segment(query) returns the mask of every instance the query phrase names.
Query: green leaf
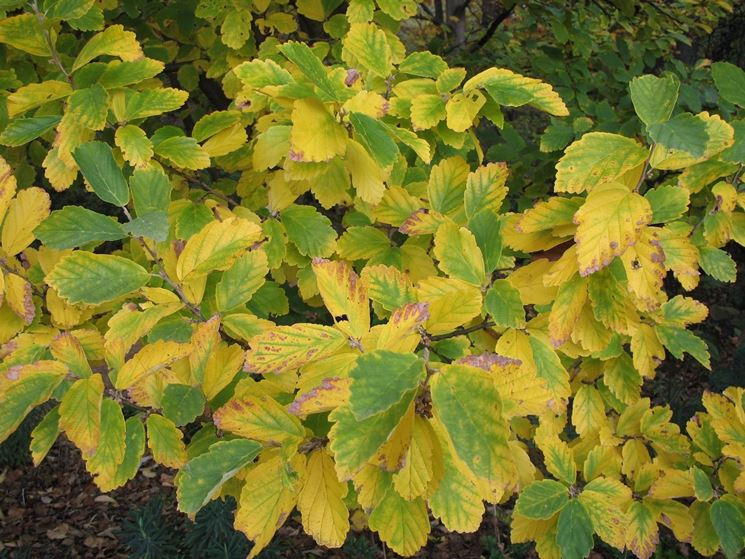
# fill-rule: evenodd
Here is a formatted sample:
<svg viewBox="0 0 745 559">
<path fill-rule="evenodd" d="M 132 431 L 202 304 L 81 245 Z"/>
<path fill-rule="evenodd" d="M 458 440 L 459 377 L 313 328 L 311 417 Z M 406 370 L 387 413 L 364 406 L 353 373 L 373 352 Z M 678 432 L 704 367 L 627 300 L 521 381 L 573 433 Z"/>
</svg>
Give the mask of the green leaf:
<svg viewBox="0 0 745 559">
<path fill-rule="evenodd" d="M 150 212 L 166 210 L 170 202 L 171 186 L 168 178 L 162 170 L 149 168 L 151 169 L 138 169 L 132 175 L 129 180 L 135 210 L 138 216 L 142 216 Z"/>
<path fill-rule="evenodd" d="M 387 132 L 386 126 L 378 121 L 362 113 L 355 112 L 350 114 L 349 118 L 355 130 L 355 137 L 378 163 L 381 167 L 387 167 L 393 164 L 396 160 L 399 154 L 397 145 Z"/>
<path fill-rule="evenodd" d="M 151 239 L 157 242 L 162 242 L 166 240 L 168 236 L 169 228 L 168 216 L 166 212 L 161 210 L 155 210 L 138 216 L 123 226 L 128 234 L 135 237 L 142 237 Z"/>
<path fill-rule="evenodd" d="M 709 477 L 702 469 L 697 466 L 692 466 L 691 471 L 693 476 L 695 495 L 697 500 L 702 501 L 708 501 L 712 499 L 714 495 L 714 491 Z"/>
<path fill-rule="evenodd" d="M 160 142 L 155 146 L 154 150 L 156 154 L 166 159 L 175 166 L 191 170 L 197 170 L 205 168 L 210 165 L 210 157 L 206 151 L 199 145 L 196 139 L 182 136 L 174 136 L 166 139 Z"/>
<path fill-rule="evenodd" d="M 99 84 L 95 84 L 90 87 L 76 90 L 68 97 L 66 113 L 66 116 L 74 120 L 76 124 L 92 130 L 101 130 L 105 127 L 108 110 L 109 97 L 105 89 Z"/>
<path fill-rule="evenodd" d="M 700 265 L 704 272 L 720 281 L 731 283 L 736 282 L 737 270 L 736 264 L 728 253 L 720 249 L 709 247 L 700 247 Z"/>
<path fill-rule="evenodd" d="M 101 255 L 83 251 L 76 251 L 60 260 L 44 280 L 58 292 L 60 296 L 72 304 L 80 303 L 99 304 L 125 295 L 145 285 L 150 277 L 149 272 L 131 260 L 116 255 Z"/>
<path fill-rule="evenodd" d="M 41 117 L 19 118 L 15 118 L 10 121 L 0 135 L 0 144 L 10 147 L 17 147 L 25 144 L 37 138 L 57 126 L 61 120 L 61 116 L 39 116 Z"/>
<path fill-rule="evenodd" d="M 292 205 L 282 211 L 281 216 L 281 221 L 286 230 L 288 239 L 294 244 L 302 255 L 313 257 L 328 257 L 334 252 L 336 235 L 329 219 L 310 206 Z"/>
<path fill-rule="evenodd" d="M 525 313 L 519 291 L 506 280 L 501 279 L 493 282 L 492 286 L 486 293 L 484 304 L 484 308 L 494 321 L 497 326 L 508 328 L 523 328 L 525 325 Z"/>
<path fill-rule="evenodd" d="M 567 488 L 557 481 L 545 479 L 531 483 L 520 492 L 515 505 L 515 512 L 530 519 L 548 519 L 561 510 L 569 503 L 569 494 Z"/>
<path fill-rule="evenodd" d="M 139 127 L 131 124 L 117 128 L 115 135 L 115 142 L 121 151 L 124 158 L 128 163 L 134 166 L 141 166 L 147 164 L 153 155 L 152 145 L 145 132 Z"/>
<path fill-rule="evenodd" d="M 565 398 L 569 396 L 571 392 L 569 385 L 569 374 L 562 364 L 556 352 L 547 344 L 532 334 L 529 338 L 529 342 L 537 370 L 538 377 L 544 379 L 550 392 L 559 398 Z"/>
<path fill-rule="evenodd" d="M 655 124 L 648 127 L 649 134 L 653 141 L 669 150 L 678 150 L 685 151 L 695 158 L 703 155 L 706 149 L 709 138 L 706 121 L 689 113 L 682 113 L 665 122 Z"/>
<path fill-rule="evenodd" d="M 745 71 L 731 63 L 725 62 L 717 62 L 712 65 L 712 77 L 721 97 L 728 101 L 741 107 L 745 107 Z"/>
<path fill-rule="evenodd" d="M 556 166 L 557 173 L 554 191 L 559 192 L 579 193 L 586 190 L 590 191 L 600 185 L 617 180 L 630 170 L 642 164 L 648 156 L 648 150 L 632 139 L 620 135 L 601 132 L 590 132 L 571 144 Z"/>
<path fill-rule="evenodd" d="M 443 72 L 448 69 L 447 63 L 439 56 L 435 55 L 428 51 L 417 51 L 408 55 L 401 63 L 397 70 L 401 73 L 422 77 L 436 79 Z"/>
<path fill-rule="evenodd" d="M 235 124 L 240 121 L 241 115 L 239 111 L 231 110 L 226 111 L 216 111 L 204 116 L 197 121 L 192 130 L 191 136 L 199 142 L 202 142 Z"/>
<path fill-rule="evenodd" d="M 645 75 L 634 78 L 629 83 L 630 94 L 635 111 L 644 124 L 649 126 L 667 121 L 670 117 L 677 101 L 680 84 L 676 76 L 669 74 L 663 77 L 658 77 L 651 75 Z"/>
<path fill-rule="evenodd" d="M 384 31 L 372 23 L 354 23 L 343 40 L 343 57 L 345 61 L 354 67 L 355 62 L 375 75 L 385 78 L 389 76 L 393 69 L 391 49 L 389 45 Z"/>
<path fill-rule="evenodd" d="M 675 326 L 657 325 L 656 331 L 660 341 L 670 353 L 678 359 L 683 359 L 684 353 L 688 353 L 708 369 L 711 369 L 708 347 L 704 341 L 691 332 L 683 328 Z"/>
<path fill-rule="evenodd" d="M 14 381 L 10 381 L 4 387 L 2 395 L 3 403 L 0 407 L 0 443 L 6 440 L 18 427 L 30 411 L 50 398 L 54 390 L 64 378 L 60 375 L 49 373 L 34 373 Z"/>
<path fill-rule="evenodd" d="M 0 42 L 11 46 L 15 48 L 36 56 L 46 57 L 50 56 L 49 48 L 44 38 L 44 31 L 35 15 L 31 13 L 25 13 L 12 17 L 6 17 L 0 21 Z M 19 6 L 12 6 L 13 9 Z"/>
<path fill-rule="evenodd" d="M 735 497 L 731 495 L 725 495 L 711 505 L 710 514 L 711 521 L 718 536 L 720 541 L 722 550 L 729 559 L 736 559 L 745 546 L 745 511 L 743 505 L 737 501 Z"/>
<path fill-rule="evenodd" d="M 360 421 L 381 413 L 389 409 L 403 398 L 405 394 L 416 388 L 425 376 L 424 363 L 415 354 L 401 354 L 386 350 L 377 350 L 362 355 L 358 358 L 354 367 L 349 374 L 352 381 L 350 389 L 349 406 L 356 419 Z"/>
<path fill-rule="evenodd" d="M 583 504 L 577 500 L 572 500 L 562 509 L 558 519 L 556 540 L 561 550 L 561 559 L 583 559 L 588 556 L 594 545 L 593 535 L 594 531 L 589 513 Z"/>
<path fill-rule="evenodd" d="M 140 417 L 134 416 L 127 419 L 125 426 L 125 451 L 124 456 L 117 468 L 113 482 L 114 487 L 120 487 L 135 476 L 140 466 L 145 446 L 145 429 Z"/>
<path fill-rule="evenodd" d="M 244 439 L 235 439 L 228 441 L 220 441 L 212 444 L 207 452 L 192 459 L 187 462 L 176 477 L 178 509 L 187 514 L 193 514 L 197 512 L 213 498 L 226 482 L 232 478 L 240 469 L 251 463 L 263 447 L 257 442 Z"/>
<path fill-rule="evenodd" d="M 91 186 L 96 195 L 104 201 L 120 207 L 125 206 L 129 200 L 129 188 L 122 172 L 115 160 L 111 149 L 107 144 L 99 141 L 94 141 L 80 145 L 74 152 L 73 156 L 83 175 Z"/>
<path fill-rule="evenodd" d="M 690 193 L 688 189 L 679 187 L 674 185 L 663 185 L 647 191 L 644 196 L 648 201 L 652 209 L 652 224 L 663 223 L 676 220 L 688 211 L 690 200 Z"/>
<path fill-rule="evenodd" d="M 127 61 L 114 60 L 108 63 L 105 69 L 98 79 L 98 83 L 109 90 L 139 83 L 143 81 L 154 77 L 164 70 L 164 64 L 160 61 L 149 58 L 142 58 L 137 60 Z"/>
<path fill-rule="evenodd" d="M 184 91 L 173 88 L 159 88 L 155 89 L 148 89 L 130 94 L 127 98 L 125 108 L 119 116 L 119 121 L 131 121 L 175 111 L 183 105 L 188 97 L 188 93 Z"/>
<path fill-rule="evenodd" d="M 120 405 L 112 399 L 104 398 L 101 405 L 100 426 L 101 436 L 94 455 L 87 462 L 86 466 L 88 470 L 94 477 L 94 482 L 103 491 L 108 491 L 115 488 L 114 483 L 118 466 L 124 457 L 126 445 L 126 429 L 124 416 Z"/>
<path fill-rule="evenodd" d="M 460 365 L 447 365 L 431 378 L 431 391 L 434 415 L 445 428 L 456 454 L 477 477 L 486 482 L 490 499 L 501 496 L 511 463 L 510 453 L 507 443 L 508 428 L 501 416 L 501 400 L 491 375 L 475 367 Z"/>
<path fill-rule="evenodd" d="M 59 425 L 59 404 L 48 412 L 44 417 L 36 426 L 31 433 L 31 437 L 30 448 L 34 465 L 38 466 L 47 454 L 57 439 L 61 431 Z"/>
<path fill-rule="evenodd" d="M 146 423 L 147 427 L 148 445 L 152 452 L 155 461 L 165 466 L 173 468 L 181 468 L 186 460 L 186 452 L 183 440 L 183 434 L 170 420 L 158 414 L 152 414 L 148 416 Z"/>
<path fill-rule="evenodd" d="M 324 100 L 343 101 L 342 97 L 334 84 L 328 76 L 327 69 L 319 58 L 314 54 L 313 50 L 304 43 L 290 41 L 280 46 L 279 50 L 293 63 L 316 85 L 325 96 Z"/>
<path fill-rule="evenodd" d="M 79 206 L 66 206 L 62 209 L 53 211 L 34 231 L 34 235 L 45 245 L 51 248 L 61 250 L 78 247 L 93 242 L 115 241 L 125 237 L 127 233 L 120 223 L 113 218 Z"/>
<path fill-rule="evenodd" d="M 426 505 L 423 499 L 419 498 L 408 501 L 402 498 L 393 488 L 389 488 L 378 505 L 373 511 L 369 518 L 369 524 L 371 529 L 379 532 L 381 539 L 397 553 L 407 556 L 412 556 L 427 543 L 427 536 L 430 530 L 430 525 Z"/>
<path fill-rule="evenodd" d="M 265 283 L 265 277 L 269 271 L 265 251 L 250 251 L 238 259 L 222 276 L 216 287 L 215 295 L 218 310 L 224 312 L 235 308 L 248 302 L 256 291 Z"/>
<path fill-rule="evenodd" d="M 369 417 L 362 421 L 357 421 L 349 406 L 338 406 L 329 416 L 329 420 L 334 423 L 329 433 L 330 449 L 334 455 L 338 476 L 343 480 L 348 479 L 362 468 L 389 439 L 413 401 L 416 391 L 412 390 L 386 411 Z"/>
<path fill-rule="evenodd" d="M 197 387 L 180 384 L 168 384 L 165 389 L 161 400 L 161 404 L 164 416 L 169 419 L 177 426 L 183 426 L 193 421 L 196 417 L 202 413 L 205 403 L 205 399 L 201 392 Z"/>
<path fill-rule="evenodd" d="M 100 425 L 104 386 L 101 374 L 94 374 L 89 377 L 79 379 L 73 383 L 62 399 L 60 406 L 60 426 L 70 440 L 79 448 L 86 459 L 93 456 L 99 444 L 101 433 Z"/>
<path fill-rule="evenodd" d="M 458 226 L 451 222 L 445 222 L 438 228 L 434 241 L 434 254 L 439 262 L 439 266 L 448 276 L 462 280 L 473 285 L 480 286 L 486 282 L 486 276 L 483 258 L 474 236 L 467 228 Z"/>
<path fill-rule="evenodd" d="M 499 266 L 502 261 L 503 245 L 502 232 L 502 225 L 496 213 L 489 211 L 480 211 L 476 215 L 469 219 L 468 228 L 473 234 L 480 249 L 484 260 L 486 274 L 490 274 Z"/>
</svg>

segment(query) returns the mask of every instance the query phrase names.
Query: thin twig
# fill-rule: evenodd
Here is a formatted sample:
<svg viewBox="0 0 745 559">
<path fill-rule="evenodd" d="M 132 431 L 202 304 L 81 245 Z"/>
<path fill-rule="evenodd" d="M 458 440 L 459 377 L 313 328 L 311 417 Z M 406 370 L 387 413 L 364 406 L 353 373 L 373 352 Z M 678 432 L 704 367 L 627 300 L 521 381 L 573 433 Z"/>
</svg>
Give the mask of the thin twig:
<svg viewBox="0 0 745 559">
<path fill-rule="evenodd" d="M 462 335 L 466 335 L 476 331 L 493 327 L 496 324 L 492 321 L 486 320 L 484 322 L 470 327 L 460 327 L 451 332 L 437 335 L 429 337 L 429 341 L 434 342 Z"/>
<path fill-rule="evenodd" d="M 189 182 L 201 188 L 207 192 L 217 197 L 226 203 L 230 207 L 236 207 L 241 205 L 240 201 L 238 201 L 223 193 L 213 188 L 201 180 L 178 169 L 169 166 L 168 168 L 174 173 L 180 176 Z"/>
<path fill-rule="evenodd" d="M 645 159 L 641 175 L 634 189 L 634 192 L 638 192 L 644 181 L 648 170 L 650 161 L 655 145 L 656 144 L 652 143 L 649 150 L 649 153 L 646 159 Z"/>
<path fill-rule="evenodd" d="M 50 52 L 53 61 L 59 68 L 65 77 L 67 82 L 72 85 L 72 78 L 63 65 L 60 57 L 55 45 L 52 40 L 49 30 L 45 28 L 45 23 L 46 19 L 44 14 L 39 10 L 37 0 L 32 0 L 34 1 L 30 4 L 35 14 L 38 22 L 41 28 L 47 46 Z"/>
<path fill-rule="evenodd" d="M 164 264 L 158 255 L 146 242 L 141 236 L 134 237 L 159 267 L 158 274 L 163 280 L 171 286 L 176 294 L 179 298 L 195 317 L 202 321 L 206 319 L 198 307 L 190 302 L 179 285 L 174 281 L 170 277 L 165 271 Z M 122 210 L 129 221 L 132 221 L 132 217 L 125 205 Z"/>
</svg>

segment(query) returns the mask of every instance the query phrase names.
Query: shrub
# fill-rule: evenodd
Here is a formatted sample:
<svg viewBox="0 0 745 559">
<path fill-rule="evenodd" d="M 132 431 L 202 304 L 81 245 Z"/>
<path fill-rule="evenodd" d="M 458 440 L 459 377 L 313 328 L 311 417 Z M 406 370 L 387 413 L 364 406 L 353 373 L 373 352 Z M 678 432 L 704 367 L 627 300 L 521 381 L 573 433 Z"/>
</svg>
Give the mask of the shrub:
<svg viewBox="0 0 745 559">
<path fill-rule="evenodd" d="M 61 2 L 4 3 L 10 14 L 0 24 L 7 68 L 0 197 L 3 303 L 0 309 L 0 440 L 12 433 L 31 409 L 50 400 L 59 402 L 32 432 L 31 455 L 38 464 L 62 432 L 79 448 L 96 485 L 108 492 L 136 475 L 146 444 L 157 463 L 175 469 L 179 509 L 192 516 L 216 497 L 236 497 L 235 527 L 253 541 L 250 557 L 262 551 L 295 508 L 305 529 L 321 546 L 342 546 L 353 510 L 397 553 L 411 556 L 427 543 L 430 513 L 451 531 L 475 531 L 489 502 L 512 509 L 511 542 L 535 542 L 541 557 L 582 558 L 589 554 L 595 539 L 645 559 L 654 553 L 662 525 L 703 554 L 737 556 L 745 543 L 745 389 L 703 394 L 703 408 L 680 431 L 668 407 L 653 405 L 641 389 L 663 360 L 688 354 L 709 368 L 708 346 L 688 328 L 706 319 L 707 307 L 687 295 L 668 296 L 665 287 L 676 281 L 689 292 L 703 273 L 724 282 L 735 281 L 736 265 L 724 248 L 729 241 L 745 244 L 745 199 L 738 189 L 745 152 L 745 125 L 735 117 L 745 106 L 745 72 L 727 62 L 711 65 L 711 76 L 722 100 L 717 111 L 686 112 L 676 108 L 681 84 L 673 74 L 636 76 L 629 84 L 636 133 L 588 132 L 570 143 L 557 163 L 552 192 L 519 214 L 512 211 L 507 164 L 486 160 L 479 130 L 503 124 L 505 111 L 537 111 L 560 119 L 570 114 L 560 95 L 547 83 L 499 67 L 472 74 L 427 51 L 408 53 L 398 34 L 418 3 L 381 0 L 271 2 L 207 1 L 161 5 L 72 0 Z M 52 204 L 67 189 L 93 191 L 100 204 Z"/>
</svg>

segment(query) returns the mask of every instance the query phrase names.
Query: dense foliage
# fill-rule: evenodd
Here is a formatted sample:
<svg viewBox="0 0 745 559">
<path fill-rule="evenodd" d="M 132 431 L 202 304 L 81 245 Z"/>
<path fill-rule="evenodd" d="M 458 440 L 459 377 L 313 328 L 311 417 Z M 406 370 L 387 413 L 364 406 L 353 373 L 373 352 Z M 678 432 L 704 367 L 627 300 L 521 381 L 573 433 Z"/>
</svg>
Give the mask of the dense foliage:
<svg viewBox="0 0 745 559">
<path fill-rule="evenodd" d="M 210 0 L 170 3 L 104 0 L 4 1 L 0 37 L 3 46 L 0 183 L 0 441 L 13 433 L 32 409 L 49 401 L 58 402 L 32 432 L 31 452 L 38 464 L 62 432 L 78 447 L 96 483 L 104 492 L 123 485 L 137 473 L 146 445 L 156 462 L 175 469 L 179 509 L 192 516 L 215 498 L 236 497 L 235 526 L 254 543 L 249 557 L 262 551 L 295 508 L 306 531 L 322 546 L 341 547 L 354 515 L 400 555 L 413 555 L 427 542 L 431 514 L 452 531 L 476 531 L 487 502 L 512 510 L 511 541 L 534 541 L 541 557 L 587 557 L 596 538 L 643 559 L 652 556 L 663 525 L 703 554 L 736 557 L 745 545 L 745 389 L 703 395 L 703 407 L 680 431 L 668 407 L 653 405 L 642 389 L 663 360 L 691 356 L 708 368 L 708 346 L 687 328 L 706 319 L 707 307 L 687 295 L 704 274 L 732 283 L 737 272 L 726 243 L 745 244 L 745 194 L 739 191 L 745 148 L 745 72 L 728 62 L 698 65 L 695 87 L 671 71 L 642 74 L 644 51 L 606 93 L 588 74 L 571 93 L 504 67 L 471 72 L 427 50 L 408 51 L 403 41 L 429 40 L 410 18 L 429 5 L 391 0 Z M 557 161 L 550 183 L 534 163 L 536 149 L 514 149 L 514 121 L 523 113 L 551 125 L 536 144 Z M 556 22 L 568 16 L 566 44 L 582 44 L 581 23 L 555 6 Z M 635 2 L 610 2 L 595 18 L 632 16 Z M 662 26 L 649 26 L 661 56 L 673 45 Z M 705 109 L 694 92 L 708 91 Z"/>
</svg>

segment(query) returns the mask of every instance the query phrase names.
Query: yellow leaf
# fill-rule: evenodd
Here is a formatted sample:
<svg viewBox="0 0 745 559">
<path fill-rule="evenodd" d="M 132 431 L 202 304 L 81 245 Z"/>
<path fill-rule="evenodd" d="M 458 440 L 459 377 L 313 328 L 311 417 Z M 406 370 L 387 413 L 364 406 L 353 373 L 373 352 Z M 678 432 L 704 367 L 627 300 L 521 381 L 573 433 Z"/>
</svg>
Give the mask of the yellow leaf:
<svg viewBox="0 0 745 559">
<path fill-rule="evenodd" d="M 649 559 L 656 550 L 659 539 L 659 533 L 657 525 L 657 514 L 643 501 L 634 501 L 628 510 L 626 530 L 626 546 L 640 559 Z"/>
<path fill-rule="evenodd" d="M 476 88 L 484 89 L 498 104 L 508 106 L 521 106 L 527 104 L 556 116 L 565 116 L 569 113 L 559 94 L 549 85 L 539 80 L 521 75 L 504 68 L 489 68 L 468 80 L 463 87 L 464 94 Z"/>
<path fill-rule="evenodd" d="M 447 437 L 441 425 L 435 421 L 433 427 L 437 438 L 435 442 L 441 450 L 443 465 L 443 476 L 435 491 L 429 500 L 429 505 L 434 516 L 441 520 L 448 530 L 460 532 L 474 532 L 480 527 L 484 511 L 484 505 L 474 476 L 465 465 L 461 463 L 448 444 Z"/>
<path fill-rule="evenodd" d="M 210 401 L 217 396 L 235 377 L 237 373 L 241 370 L 244 360 L 244 353 L 238 344 L 230 345 L 221 343 L 210 352 L 204 371 L 204 377 L 202 383 L 202 389 L 206 398 Z"/>
<path fill-rule="evenodd" d="M 171 468 L 180 468 L 185 464 L 187 459 L 186 448 L 183 442 L 183 433 L 168 419 L 158 414 L 150 414 L 146 420 L 148 445 L 152 452 L 154 460 L 158 463 Z"/>
<path fill-rule="evenodd" d="M 428 486 L 434 474 L 432 459 L 433 459 L 433 448 L 436 443 L 432 429 L 426 419 L 417 415 L 414 419 L 410 445 L 403 458 L 403 467 L 393 475 L 393 483 L 398 494 L 408 501 L 418 497 L 424 497 Z"/>
<path fill-rule="evenodd" d="M 447 125 L 451 130 L 458 132 L 463 132 L 472 127 L 474 123 L 474 120 L 485 103 L 486 99 L 478 90 L 467 93 L 456 93 L 449 99 L 446 105 Z"/>
<path fill-rule="evenodd" d="M 21 190 L 9 204 L 6 217 L 3 224 L 1 242 L 2 249 L 10 256 L 14 256 L 28 247 L 35 239 L 33 231 L 50 213 L 50 199 L 48 194 L 42 189 L 37 186 Z M 15 180 L 7 180 L 0 183 L 0 201 L 4 196 L 4 190 L 8 188 L 12 189 L 15 185 Z M 9 168 L 6 172 L 10 172 Z"/>
<path fill-rule="evenodd" d="M 293 125 L 290 137 L 290 159 L 296 161 L 322 162 L 327 161 L 338 155 L 344 155 L 347 146 L 348 138 L 347 132 L 335 119 L 322 102 L 314 98 L 296 100 L 293 107 L 292 118 Z"/>
<path fill-rule="evenodd" d="M 363 201 L 372 205 L 378 205 L 386 192 L 385 181 L 388 175 L 370 155 L 364 147 L 354 140 L 348 139 L 344 163 L 351 176 L 351 182 L 355 189 L 357 196 Z"/>
<path fill-rule="evenodd" d="M 622 255 L 621 259 L 624 265 L 628 282 L 628 288 L 639 300 L 638 308 L 643 311 L 650 312 L 656 310 L 666 298 L 665 292 L 662 288 L 666 273 L 664 265 L 665 255 L 660 245 L 657 233 L 646 227 L 634 245 L 629 247 Z"/>
<path fill-rule="evenodd" d="M 263 374 L 270 373 L 279 373 L 299 368 L 309 362 L 333 355 L 347 343 L 347 337 L 341 332 L 335 328 L 320 325 L 299 323 L 291 326 L 282 326 L 263 332 L 251 339 L 250 348 L 246 354 L 246 369 L 250 371 Z"/>
<path fill-rule="evenodd" d="M 591 191 L 604 184 L 621 180 L 624 175 L 642 164 L 647 157 L 648 151 L 634 140 L 620 135 L 603 132 L 590 132 L 571 144 L 557 164 L 556 182 L 554 188 L 556 192 L 580 193 L 586 190 Z"/>
<path fill-rule="evenodd" d="M 288 407 L 288 411 L 292 414 L 297 416 L 303 418 L 310 414 L 327 412 L 345 404 L 348 400 L 350 395 L 349 388 L 351 380 L 347 378 L 331 377 L 333 378 L 325 378 L 316 386 L 306 391 L 300 390 L 292 404 Z M 350 356 L 354 357 L 354 354 L 345 354 Z"/>
<path fill-rule="evenodd" d="M 86 463 L 86 468 L 94 477 L 94 482 L 103 491 L 109 491 L 117 487 L 116 479 L 117 471 L 124 457 L 126 444 L 125 442 L 126 434 L 125 422 L 121 407 L 115 401 L 104 398 L 101 409 L 101 438 L 95 453 Z"/>
<path fill-rule="evenodd" d="M 104 383 L 100 374 L 95 374 L 87 378 L 77 380 L 63 396 L 60 406 L 60 417 L 59 424 L 61 429 L 66 433 L 68 437 L 81 451 L 86 458 L 93 456 L 98 445 L 101 434 L 100 429 Z"/>
<path fill-rule="evenodd" d="M 643 226 L 651 221 L 652 211 L 648 201 L 643 197 L 620 184 L 610 182 L 597 187 L 590 192 L 585 203 L 575 214 L 574 221 L 578 225 L 575 238 L 580 275 L 587 276 L 610 264 L 614 257 L 623 254 L 629 246 L 635 243 Z"/>
<path fill-rule="evenodd" d="M 557 289 L 552 286 L 546 286 L 543 280 L 544 276 L 551 267 L 553 263 L 545 258 L 539 258 L 514 270 L 508 275 L 506 279 L 513 287 L 519 291 L 521 300 L 524 305 L 529 305 L 533 304 L 542 305 L 552 303 L 556 297 Z"/>
<path fill-rule="evenodd" d="M 586 385 L 582 385 L 575 394 L 572 409 L 572 423 L 580 436 L 586 436 L 600 429 L 603 425 L 605 421 L 605 405 L 600 394 L 594 386 Z"/>
<path fill-rule="evenodd" d="M 123 25 L 112 25 L 101 32 L 93 36 L 82 48 L 78 53 L 72 67 L 73 72 L 97 57 L 103 55 L 107 55 L 116 56 L 126 61 L 131 61 L 143 57 L 143 53 L 134 33 L 130 31 L 125 31 Z"/>
<path fill-rule="evenodd" d="M 5 298 L 7 306 L 28 326 L 32 323 L 36 314 L 36 308 L 33 299 L 33 292 L 31 284 L 21 277 L 15 274 L 7 274 L 4 281 L 5 285 Z M 0 295 L 0 303 L 3 298 Z"/>
<path fill-rule="evenodd" d="M 444 222 L 437 230 L 434 241 L 434 254 L 439 263 L 440 269 L 452 278 L 458 279 L 476 286 L 481 286 L 486 280 L 485 266 L 482 253 L 477 244 L 474 235 L 464 227 L 459 227 L 451 222 Z"/>
<path fill-rule="evenodd" d="M 579 318 L 587 300 L 587 279 L 576 274 L 572 279 L 559 287 L 549 315 L 549 333 L 553 347 L 559 347 L 570 338 L 575 325 Z"/>
<path fill-rule="evenodd" d="M 255 543 L 248 557 L 252 558 L 259 554 L 270 542 L 277 530 L 285 521 L 296 504 L 298 493 L 302 487 L 297 478 L 305 470 L 304 457 L 296 454 L 288 465 L 279 455 L 274 455 L 248 471 L 241 493 L 234 523 L 235 528 L 244 534 Z"/>
<path fill-rule="evenodd" d="M 382 540 L 397 553 L 404 556 L 411 556 L 426 544 L 430 526 L 426 505 L 423 499 L 417 498 L 411 501 L 405 501 L 393 488 L 389 488 L 382 500 L 373 511 L 369 518 L 369 525 L 371 529 L 379 533 Z"/>
<path fill-rule="evenodd" d="M 245 128 L 242 123 L 238 122 L 230 127 L 217 133 L 205 142 L 202 147 L 210 157 L 220 157 L 234 152 L 246 144 L 248 140 Z"/>
<path fill-rule="evenodd" d="M 345 317 L 349 324 L 341 323 L 340 328 L 348 332 L 352 336 L 359 339 L 370 329 L 370 307 L 365 285 L 349 264 L 345 262 L 315 258 L 312 265 L 318 288 L 325 305 L 336 321 L 340 317 Z"/>
<path fill-rule="evenodd" d="M 302 523 L 305 530 L 320 545 L 331 547 L 341 547 L 349 530 L 349 513 L 343 499 L 347 493 L 347 485 L 337 479 L 333 460 L 325 449 L 316 449 L 308 456 L 306 475 L 298 499 L 297 507 L 302 516 Z"/>
<path fill-rule="evenodd" d="M 298 418 L 290 414 L 277 401 L 267 394 L 243 394 L 236 395 L 214 413 L 213 420 L 218 428 L 242 437 L 257 440 L 272 445 L 281 445 L 287 443 L 298 443 L 304 435 L 304 429 Z"/>
<path fill-rule="evenodd" d="M 430 316 L 426 323 L 426 330 L 432 334 L 442 334 L 466 323 L 481 314 L 482 296 L 480 289 L 459 280 L 450 278 L 430 277 L 419 282 L 416 287 L 417 299 L 422 303 L 428 303 Z"/>
<path fill-rule="evenodd" d="M 620 550 L 625 548 L 625 531 L 627 524 L 626 510 L 631 502 L 631 490 L 620 482 L 612 479 L 600 477 L 589 483 L 584 489 L 578 498 L 587 509 L 590 514 L 594 530 L 602 540 Z"/>
<path fill-rule="evenodd" d="M 418 329 L 429 317 L 428 307 L 427 303 L 410 303 L 394 311 L 387 323 L 379 329 L 376 349 L 386 349 L 400 353 L 409 353 L 415 350 L 421 339 Z"/>
<path fill-rule="evenodd" d="M 191 340 L 191 344 L 192 350 L 189 354 L 189 361 L 191 372 L 191 376 L 194 382 L 201 384 L 204 379 L 205 370 L 209 359 L 215 347 L 219 344 L 220 338 L 219 330 L 220 328 L 220 316 L 216 315 L 205 322 L 199 323 L 194 330 Z"/>
<path fill-rule="evenodd" d="M 7 211 L 16 193 L 17 185 L 16 179 L 10 167 L 4 158 L 0 157 L 0 224 L 2 224 Z"/>
<path fill-rule="evenodd" d="M 494 374 L 494 382 L 503 400 L 504 412 L 505 417 L 533 415 L 541 415 L 549 411 L 561 412 L 566 404 L 553 398 L 545 381 L 539 378 L 528 336 L 523 332 L 508 328 L 497 341 L 496 350 L 499 354 L 515 360 L 509 366 L 498 369 L 498 374 Z"/>
<path fill-rule="evenodd" d="M 640 324 L 632 334 L 630 343 L 633 356 L 633 364 L 635 369 L 643 376 L 649 378 L 654 378 L 656 367 L 665 359 L 665 350 L 657 335 L 655 330 L 652 326 L 645 324 Z"/>
<path fill-rule="evenodd" d="M 258 225 L 242 218 L 231 217 L 222 221 L 213 221 L 208 224 L 188 240 L 177 261 L 176 272 L 179 279 L 184 280 L 192 274 L 196 277 L 217 270 L 227 270 L 238 255 L 243 251 L 248 248 L 262 236 L 262 230 Z"/>
<path fill-rule="evenodd" d="M 143 130 L 137 126 L 131 124 L 117 128 L 115 135 L 115 142 L 121 151 L 124 158 L 127 162 L 136 167 L 142 166 L 146 165 L 153 155 L 153 151 L 152 144 Z"/>
<path fill-rule="evenodd" d="M 114 384 L 117 389 L 122 390 L 129 388 L 153 374 L 171 365 L 175 362 L 188 356 L 192 350 L 192 346 L 188 344 L 183 344 L 173 341 L 160 340 L 146 345 L 124 364 L 117 374 L 114 380 Z"/>
</svg>

